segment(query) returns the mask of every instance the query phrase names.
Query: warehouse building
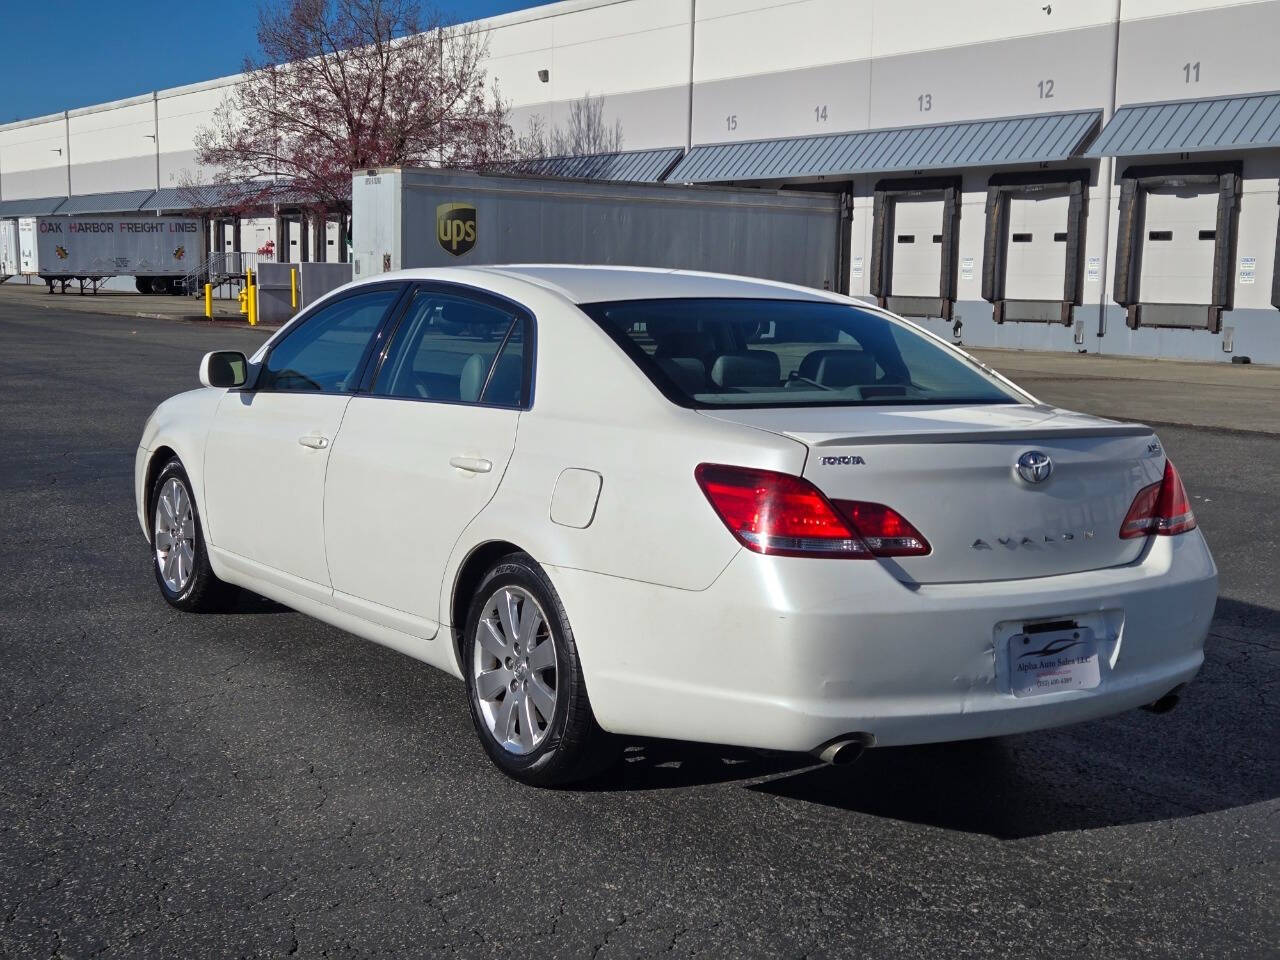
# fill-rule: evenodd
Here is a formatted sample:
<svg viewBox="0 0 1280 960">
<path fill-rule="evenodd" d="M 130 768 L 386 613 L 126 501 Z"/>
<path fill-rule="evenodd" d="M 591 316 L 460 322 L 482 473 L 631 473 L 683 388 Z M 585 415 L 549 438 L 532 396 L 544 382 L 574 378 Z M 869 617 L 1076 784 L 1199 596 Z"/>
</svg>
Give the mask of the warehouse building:
<svg viewBox="0 0 1280 960">
<path fill-rule="evenodd" d="M 991 0 L 975 6 L 935 0 L 566 0 L 488 21 L 488 71 L 512 106 L 517 131 L 536 113 L 557 126 L 584 94 L 603 98 L 607 121 L 621 123 L 626 154 L 550 165 L 547 171 L 577 176 L 834 191 L 848 198 L 846 285 L 964 344 L 1202 359 L 1280 363 L 1280 282 L 1276 268 L 1280 205 L 1280 63 L 1272 50 L 1280 29 L 1280 0 L 1211 3 L 1200 0 Z M 91 207 L 154 208 L 183 183 L 211 178 L 195 164 L 192 140 L 235 82 L 230 78 L 0 126 L 0 217 Z M 321 230 L 267 218 L 217 225 L 214 248 L 247 249 L 269 238 L 283 259 L 339 259 L 340 225 Z"/>
</svg>

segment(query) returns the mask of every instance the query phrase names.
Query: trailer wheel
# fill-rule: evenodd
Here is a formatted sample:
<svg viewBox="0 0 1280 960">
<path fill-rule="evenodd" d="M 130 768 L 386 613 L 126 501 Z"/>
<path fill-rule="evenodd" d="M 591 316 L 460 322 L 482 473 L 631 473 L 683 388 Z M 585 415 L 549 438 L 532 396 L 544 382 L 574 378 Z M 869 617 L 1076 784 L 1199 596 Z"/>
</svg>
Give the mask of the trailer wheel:
<svg viewBox="0 0 1280 960">
<path fill-rule="evenodd" d="M 150 281 L 150 292 L 157 295 L 169 294 L 171 286 L 170 279 L 166 277 L 153 277 Z"/>
<path fill-rule="evenodd" d="M 135 278 L 135 286 L 138 293 L 142 294 L 146 294 L 150 292 L 150 284 L 151 278 L 139 276 Z"/>
</svg>

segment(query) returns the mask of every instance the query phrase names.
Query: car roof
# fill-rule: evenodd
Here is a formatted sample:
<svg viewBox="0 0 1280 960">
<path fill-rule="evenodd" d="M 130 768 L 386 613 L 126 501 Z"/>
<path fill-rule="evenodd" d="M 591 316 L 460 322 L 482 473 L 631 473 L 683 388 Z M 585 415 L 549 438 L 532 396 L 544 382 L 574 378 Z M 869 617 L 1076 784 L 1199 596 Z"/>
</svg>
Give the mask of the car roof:
<svg viewBox="0 0 1280 960">
<path fill-rule="evenodd" d="M 833 299 L 831 295 L 814 289 L 749 277 L 660 268 L 600 265 L 535 264 L 512 264 L 438 269 L 425 268 L 404 270 L 394 274 L 368 279 L 433 279 L 456 278 L 462 273 L 499 276 L 522 280 L 554 291 L 575 303 L 586 303 L 619 300 L 704 297 L 755 298 L 822 301 Z"/>
</svg>

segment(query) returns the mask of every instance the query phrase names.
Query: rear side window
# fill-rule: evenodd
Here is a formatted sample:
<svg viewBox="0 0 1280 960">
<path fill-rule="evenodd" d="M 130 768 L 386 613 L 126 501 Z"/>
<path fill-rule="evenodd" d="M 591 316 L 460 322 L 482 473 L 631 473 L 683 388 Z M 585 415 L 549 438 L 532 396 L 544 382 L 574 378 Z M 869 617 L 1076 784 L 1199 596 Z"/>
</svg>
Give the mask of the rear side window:
<svg viewBox="0 0 1280 960">
<path fill-rule="evenodd" d="M 399 326 L 373 385 L 373 395 L 401 398 L 520 407 L 524 396 L 524 321 L 505 309 L 464 297 L 419 289 Z"/>
<path fill-rule="evenodd" d="M 976 367 L 907 326 L 873 312 L 838 303 L 739 299 L 653 299 L 587 304 L 579 306 L 613 338 L 671 400 L 692 407 L 740 407 L 1009 403 L 1021 400 Z"/>
</svg>

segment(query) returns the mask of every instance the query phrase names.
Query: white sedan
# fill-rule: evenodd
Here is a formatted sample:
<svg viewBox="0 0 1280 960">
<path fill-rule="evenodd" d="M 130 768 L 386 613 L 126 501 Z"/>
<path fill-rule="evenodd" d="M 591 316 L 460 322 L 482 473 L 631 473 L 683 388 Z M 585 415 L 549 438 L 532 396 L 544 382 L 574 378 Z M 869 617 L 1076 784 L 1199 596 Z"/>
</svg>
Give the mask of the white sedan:
<svg viewBox="0 0 1280 960">
<path fill-rule="evenodd" d="M 164 599 L 184 611 L 219 609 L 242 587 L 465 679 L 475 726 L 488 754 L 505 773 L 535 785 L 570 782 L 598 771 L 617 756 L 619 736 L 652 736 L 794 751 L 844 763 L 866 747 L 985 737 L 1044 729 L 1145 706 L 1168 708 L 1200 668 L 1218 577 L 1177 472 L 1150 429 L 1065 411 L 1042 403 L 946 342 L 887 312 L 835 294 L 745 278 L 632 268 L 509 266 L 405 271 L 342 287 L 295 318 L 250 357 L 223 351 L 203 358 L 200 389 L 165 400 L 146 423 L 136 459 L 136 503 Z"/>
</svg>

